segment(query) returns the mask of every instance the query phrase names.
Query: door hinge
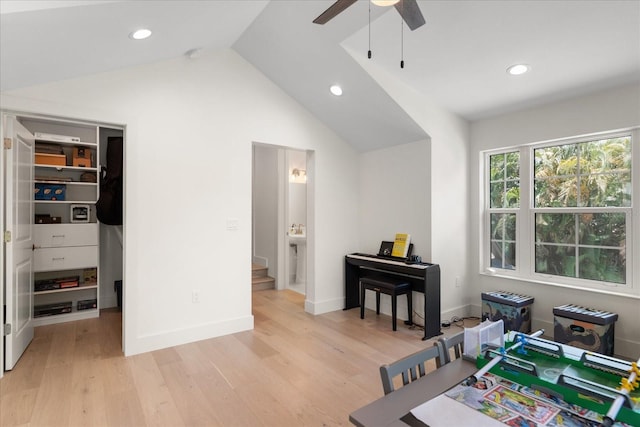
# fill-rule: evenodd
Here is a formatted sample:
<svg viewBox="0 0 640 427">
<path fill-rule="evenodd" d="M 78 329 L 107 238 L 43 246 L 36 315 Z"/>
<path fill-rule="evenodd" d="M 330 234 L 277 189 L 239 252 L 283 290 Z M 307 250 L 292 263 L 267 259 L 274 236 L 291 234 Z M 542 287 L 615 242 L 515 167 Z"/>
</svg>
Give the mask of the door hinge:
<svg viewBox="0 0 640 427">
<path fill-rule="evenodd" d="M 4 242 L 7 243 L 11 242 L 11 231 L 8 230 L 4 232 Z"/>
<path fill-rule="evenodd" d="M 4 324 L 3 327 L 3 336 L 7 336 L 11 334 L 12 329 L 11 324 Z"/>
<path fill-rule="evenodd" d="M 12 139 L 10 138 L 4 138 L 4 149 L 11 149 L 12 147 Z"/>
</svg>

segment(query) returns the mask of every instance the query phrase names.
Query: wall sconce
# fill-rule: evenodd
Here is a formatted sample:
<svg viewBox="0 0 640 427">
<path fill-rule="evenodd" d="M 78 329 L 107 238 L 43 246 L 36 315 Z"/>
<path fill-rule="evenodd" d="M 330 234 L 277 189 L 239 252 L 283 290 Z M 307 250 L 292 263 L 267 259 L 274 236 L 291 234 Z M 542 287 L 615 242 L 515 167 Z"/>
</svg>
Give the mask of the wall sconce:
<svg viewBox="0 0 640 427">
<path fill-rule="evenodd" d="M 291 171 L 290 182 L 306 182 L 307 177 L 306 172 L 306 170 L 295 168 Z"/>
</svg>

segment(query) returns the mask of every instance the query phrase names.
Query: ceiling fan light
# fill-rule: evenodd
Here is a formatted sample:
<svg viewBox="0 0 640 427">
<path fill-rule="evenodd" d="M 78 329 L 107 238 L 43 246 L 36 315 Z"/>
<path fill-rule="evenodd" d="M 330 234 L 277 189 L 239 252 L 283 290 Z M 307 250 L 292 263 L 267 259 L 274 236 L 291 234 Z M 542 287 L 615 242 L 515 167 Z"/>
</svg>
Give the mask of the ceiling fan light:
<svg viewBox="0 0 640 427">
<path fill-rule="evenodd" d="M 391 6 L 392 6 L 399 2 L 399 0 L 371 0 L 371 2 L 375 5 L 384 7 Z"/>
</svg>

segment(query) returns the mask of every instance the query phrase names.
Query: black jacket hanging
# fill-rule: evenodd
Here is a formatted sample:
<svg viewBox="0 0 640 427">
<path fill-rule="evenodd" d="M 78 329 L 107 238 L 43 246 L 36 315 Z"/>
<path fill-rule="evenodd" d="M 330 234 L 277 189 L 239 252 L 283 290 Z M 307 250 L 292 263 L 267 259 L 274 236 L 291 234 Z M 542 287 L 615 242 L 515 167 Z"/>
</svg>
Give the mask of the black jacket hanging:
<svg viewBox="0 0 640 427">
<path fill-rule="evenodd" d="M 102 167 L 100 175 L 100 197 L 96 204 L 96 211 L 98 220 L 104 224 L 113 225 L 122 225 L 123 221 L 123 137 L 107 137 L 107 158 L 106 167 Z"/>
</svg>

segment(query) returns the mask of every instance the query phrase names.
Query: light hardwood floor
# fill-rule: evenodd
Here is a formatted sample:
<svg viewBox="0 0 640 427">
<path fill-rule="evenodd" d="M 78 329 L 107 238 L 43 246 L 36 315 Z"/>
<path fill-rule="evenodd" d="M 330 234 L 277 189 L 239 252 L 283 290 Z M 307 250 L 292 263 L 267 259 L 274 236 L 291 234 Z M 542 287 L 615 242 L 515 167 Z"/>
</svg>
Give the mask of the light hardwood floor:
<svg viewBox="0 0 640 427">
<path fill-rule="evenodd" d="M 253 292 L 254 330 L 124 358 L 121 351 L 121 316 L 116 310 L 104 310 L 99 318 L 37 328 L 34 339 L 15 368 L 0 380 L 0 425 L 4 427 L 25 425 L 36 426 L 328 426 L 350 425 L 347 414 L 383 395 L 378 369 L 381 364 L 390 362 L 432 344 L 433 340 L 421 341 L 422 331 L 399 324 L 398 332 L 391 331 L 391 318 L 368 310 L 363 321 L 357 309 L 312 316 L 303 311 L 304 296 L 291 291 L 264 290 Z M 461 328 L 452 326 L 445 334 L 457 333 Z"/>
</svg>

